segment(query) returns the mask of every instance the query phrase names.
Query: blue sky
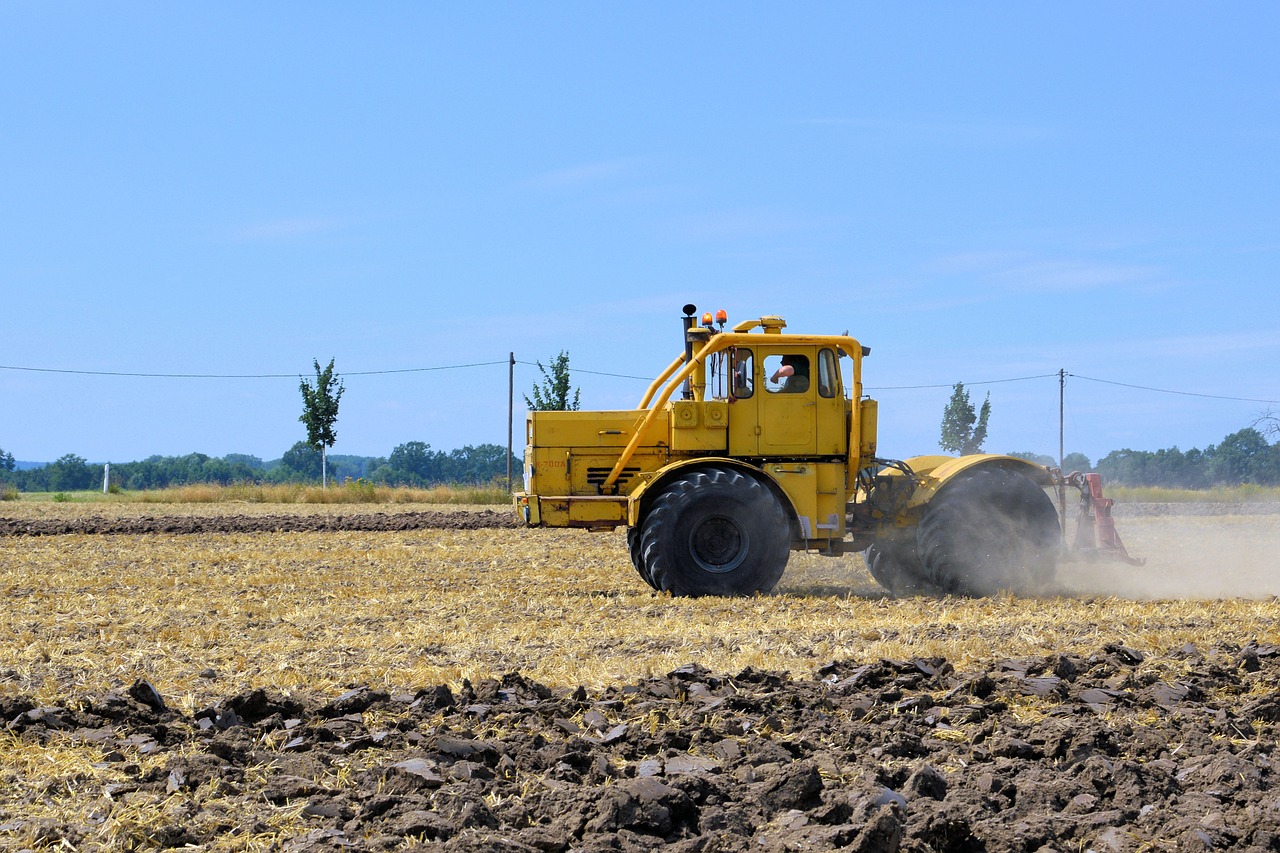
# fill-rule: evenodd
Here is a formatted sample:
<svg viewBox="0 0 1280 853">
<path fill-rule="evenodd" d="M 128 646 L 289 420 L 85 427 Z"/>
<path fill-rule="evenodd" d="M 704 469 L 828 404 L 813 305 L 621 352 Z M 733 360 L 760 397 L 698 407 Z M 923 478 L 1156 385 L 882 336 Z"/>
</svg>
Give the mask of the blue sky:
<svg viewBox="0 0 1280 853">
<path fill-rule="evenodd" d="M 678 352 L 680 305 L 727 309 L 732 320 L 781 313 L 794 331 L 850 333 L 872 348 L 864 379 L 880 402 L 882 455 L 936 453 L 940 415 L 955 381 L 993 399 L 989 450 L 1058 450 L 1058 369 L 1067 369 L 1066 446 L 1095 458 L 1117 448 L 1203 447 L 1248 424 L 1280 396 L 1280 64 L 1274 60 L 1280 8 L 1270 3 L 885 4 L 837 3 L 156 3 L 8 2 L 0 4 L 0 366 L 0 448 L 28 461 L 75 453 L 97 462 L 196 452 L 276 457 L 304 436 L 297 376 L 332 357 L 346 378 L 334 452 L 379 456 L 412 439 L 443 449 L 507 439 L 507 353 L 515 352 L 517 418 L 540 361 L 569 350 L 584 408 L 631 408 L 643 392 L 650 377 Z M 169 378 L 44 371 L 244 376 L 283 374 L 284 378 Z"/>
</svg>

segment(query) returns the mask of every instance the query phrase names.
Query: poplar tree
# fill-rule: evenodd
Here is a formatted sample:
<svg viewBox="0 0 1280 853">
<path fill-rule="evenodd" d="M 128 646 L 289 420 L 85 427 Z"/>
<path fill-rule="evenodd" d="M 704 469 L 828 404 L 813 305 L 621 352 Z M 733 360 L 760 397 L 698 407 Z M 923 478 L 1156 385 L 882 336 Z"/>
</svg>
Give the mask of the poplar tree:
<svg viewBox="0 0 1280 853">
<path fill-rule="evenodd" d="M 327 489 L 327 449 L 337 441 L 333 426 L 337 419 L 340 399 L 345 389 L 340 379 L 334 372 L 334 359 L 322 370 L 317 360 L 312 359 L 316 377 L 314 386 L 300 376 L 300 388 L 304 403 L 304 411 L 299 420 L 307 427 L 307 445 L 322 452 L 322 487 Z"/>
<path fill-rule="evenodd" d="M 989 393 L 977 413 L 962 383 L 956 383 L 953 389 L 953 393 L 944 411 L 941 426 L 940 446 L 944 450 L 961 455 L 980 453 L 987 436 L 988 422 L 991 410 Z"/>
</svg>

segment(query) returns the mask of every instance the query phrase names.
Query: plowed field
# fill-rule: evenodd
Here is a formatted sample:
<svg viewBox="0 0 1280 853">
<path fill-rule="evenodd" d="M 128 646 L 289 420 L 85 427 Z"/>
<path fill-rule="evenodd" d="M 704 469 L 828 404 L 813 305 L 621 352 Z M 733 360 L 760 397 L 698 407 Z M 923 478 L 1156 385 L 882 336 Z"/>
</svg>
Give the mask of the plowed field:
<svg viewBox="0 0 1280 853">
<path fill-rule="evenodd" d="M 421 846 L 463 850 L 1047 850 L 1280 849 L 1277 731 L 1280 724 L 1279 515 L 1153 513 L 1119 521 L 1127 545 L 1149 565 L 1072 564 L 1062 567 L 1060 595 L 1038 599 L 886 599 L 858 560 L 796 555 L 775 595 L 750 599 L 673 600 L 652 594 L 630 567 L 621 535 L 510 529 L 506 512 L 228 510 L 168 507 L 112 513 L 69 507 L 0 520 L 0 725 L 0 847 L 11 849 L 395 850 Z"/>
</svg>

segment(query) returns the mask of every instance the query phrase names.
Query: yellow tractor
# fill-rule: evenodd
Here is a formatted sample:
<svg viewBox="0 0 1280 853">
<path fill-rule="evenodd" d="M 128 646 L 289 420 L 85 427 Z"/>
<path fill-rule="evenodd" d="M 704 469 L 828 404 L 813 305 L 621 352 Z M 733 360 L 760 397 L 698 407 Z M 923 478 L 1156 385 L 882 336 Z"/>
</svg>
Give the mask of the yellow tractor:
<svg viewBox="0 0 1280 853">
<path fill-rule="evenodd" d="M 790 335 L 781 316 L 764 316 L 726 328 L 726 312 L 698 316 L 694 305 L 685 305 L 683 319 L 684 351 L 652 382 L 635 411 L 535 411 L 528 413 L 523 492 L 515 495 L 516 509 L 525 525 L 609 530 L 625 526 L 632 562 L 643 579 L 655 589 L 682 596 L 743 595 L 769 591 L 779 582 L 792 549 L 832 555 L 861 551 L 872 577 L 894 594 L 988 595 L 1002 590 L 1033 594 L 1050 584 L 1063 544 L 1058 510 L 1047 492 L 1066 482 L 1056 471 L 1006 455 L 924 456 L 895 461 L 876 456 L 877 402 L 863 396 L 862 361 L 871 351 L 849 335 Z"/>
</svg>

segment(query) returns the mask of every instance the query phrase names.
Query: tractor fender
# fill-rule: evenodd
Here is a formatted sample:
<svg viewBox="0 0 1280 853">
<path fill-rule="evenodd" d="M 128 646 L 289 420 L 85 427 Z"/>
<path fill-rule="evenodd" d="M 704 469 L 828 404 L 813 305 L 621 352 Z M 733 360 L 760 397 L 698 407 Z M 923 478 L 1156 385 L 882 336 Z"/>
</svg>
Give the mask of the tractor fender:
<svg viewBox="0 0 1280 853">
<path fill-rule="evenodd" d="M 910 498 L 908 507 L 920 506 L 927 503 L 950 484 L 962 479 L 963 475 L 981 469 L 997 469 L 1015 471 L 1024 475 L 1040 486 L 1051 487 L 1056 483 L 1047 468 L 1017 457 L 995 454 L 972 454 L 958 457 L 936 455 L 914 457 L 903 461 L 921 478 L 921 483 Z"/>
<path fill-rule="evenodd" d="M 774 477 L 761 468 L 736 459 L 720 457 L 702 457 L 695 459 L 683 460 L 671 463 L 658 470 L 648 481 L 643 483 L 628 495 L 628 527 L 636 527 L 642 523 L 652 500 L 661 493 L 666 484 L 677 476 L 697 469 L 713 467 L 734 469 L 765 484 L 779 501 L 792 524 L 796 525 L 797 513 L 793 503 Z"/>
</svg>

